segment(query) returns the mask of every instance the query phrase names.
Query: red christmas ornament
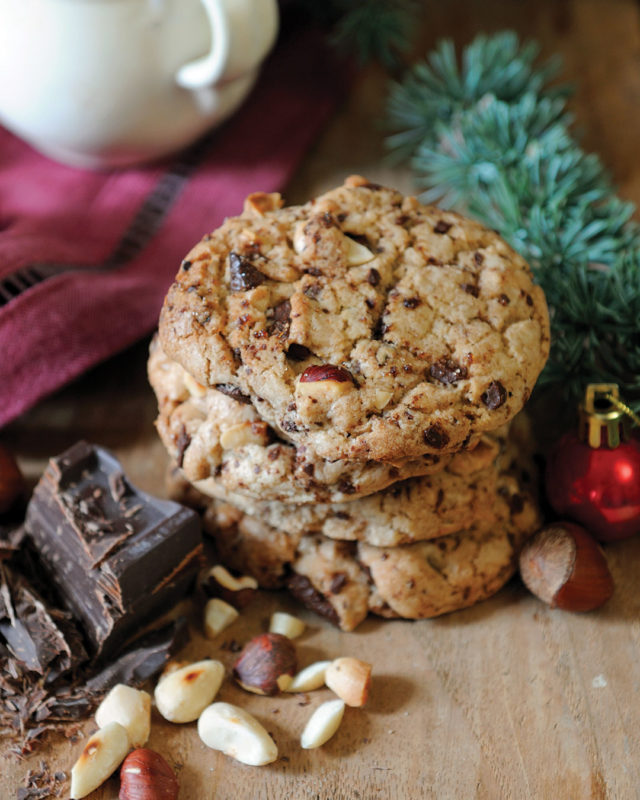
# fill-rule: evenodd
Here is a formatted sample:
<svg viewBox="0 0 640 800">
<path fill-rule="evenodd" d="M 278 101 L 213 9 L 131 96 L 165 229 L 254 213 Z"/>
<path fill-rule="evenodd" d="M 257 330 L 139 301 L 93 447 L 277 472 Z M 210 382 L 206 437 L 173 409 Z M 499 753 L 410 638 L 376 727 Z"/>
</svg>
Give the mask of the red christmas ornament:
<svg viewBox="0 0 640 800">
<path fill-rule="evenodd" d="M 640 531 L 640 440 L 629 435 L 625 405 L 618 400 L 618 387 L 614 384 L 589 384 L 584 401 L 580 406 L 579 431 L 565 434 L 556 445 L 547 462 L 546 479 L 547 496 L 552 507 L 560 516 L 568 517 L 581 523 L 600 541 L 609 541 L 629 538 Z"/>
</svg>

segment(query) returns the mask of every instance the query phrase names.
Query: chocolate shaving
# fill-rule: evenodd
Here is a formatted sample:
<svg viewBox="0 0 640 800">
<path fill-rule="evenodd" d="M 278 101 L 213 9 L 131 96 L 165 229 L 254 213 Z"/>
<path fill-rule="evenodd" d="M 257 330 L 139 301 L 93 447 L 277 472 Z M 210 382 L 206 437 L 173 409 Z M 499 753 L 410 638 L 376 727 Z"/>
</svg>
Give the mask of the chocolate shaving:
<svg viewBox="0 0 640 800">
<path fill-rule="evenodd" d="M 63 785 L 66 781 L 67 777 L 65 773 L 61 771 L 57 771 L 52 774 L 46 761 L 41 761 L 38 769 L 30 769 L 25 777 L 23 786 L 18 789 L 17 796 L 17 800 L 44 800 L 51 797 L 60 797 L 63 789 Z"/>
<path fill-rule="evenodd" d="M 223 394 L 224 394 L 239 402 L 246 404 L 251 404 L 251 398 L 242 392 L 238 387 L 231 384 L 216 384 L 215 389 Z"/>
</svg>

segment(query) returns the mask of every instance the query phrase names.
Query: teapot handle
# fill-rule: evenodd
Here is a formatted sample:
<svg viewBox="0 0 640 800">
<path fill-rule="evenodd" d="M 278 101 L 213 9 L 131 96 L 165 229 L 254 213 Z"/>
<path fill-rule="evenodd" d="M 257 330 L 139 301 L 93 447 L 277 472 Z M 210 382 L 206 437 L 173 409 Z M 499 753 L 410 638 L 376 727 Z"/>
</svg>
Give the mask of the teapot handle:
<svg viewBox="0 0 640 800">
<path fill-rule="evenodd" d="M 277 0 L 201 0 L 207 15 L 211 31 L 212 45 L 208 54 L 182 66 L 176 74 L 176 82 L 183 88 L 195 90 L 214 85 L 224 80 L 231 80 L 257 67 L 271 48 L 275 40 L 278 28 L 278 11 Z"/>
</svg>

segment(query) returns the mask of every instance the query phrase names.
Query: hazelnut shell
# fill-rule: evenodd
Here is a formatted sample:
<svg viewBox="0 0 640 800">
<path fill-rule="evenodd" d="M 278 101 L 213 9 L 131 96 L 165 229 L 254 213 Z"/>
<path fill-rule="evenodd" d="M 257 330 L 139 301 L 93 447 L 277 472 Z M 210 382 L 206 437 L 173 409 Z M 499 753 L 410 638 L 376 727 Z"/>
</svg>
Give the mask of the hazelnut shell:
<svg viewBox="0 0 640 800">
<path fill-rule="evenodd" d="M 545 527 L 526 543 L 520 555 L 520 571 L 523 582 L 532 593 L 552 607 L 573 611 L 589 611 L 601 607 L 613 594 L 614 584 L 604 553 L 596 541 L 581 527 L 573 523 L 562 521 Z"/>
</svg>

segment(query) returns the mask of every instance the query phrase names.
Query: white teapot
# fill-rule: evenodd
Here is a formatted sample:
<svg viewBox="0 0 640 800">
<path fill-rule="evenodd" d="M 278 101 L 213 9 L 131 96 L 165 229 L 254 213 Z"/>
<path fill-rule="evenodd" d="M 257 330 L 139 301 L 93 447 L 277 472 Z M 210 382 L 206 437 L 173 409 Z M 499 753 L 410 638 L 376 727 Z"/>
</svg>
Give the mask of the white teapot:
<svg viewBox="0 0 640 800">
<path fill-rule="evenodd" d="M 261 63 L 273 44 L 278 28 L 277 0 L 0 0 L 0 123 L 54 159 L 80 167 L 116 167 L 154 159 L 185 146 L 232 114 L 254 84 Z"/>
</svg>

